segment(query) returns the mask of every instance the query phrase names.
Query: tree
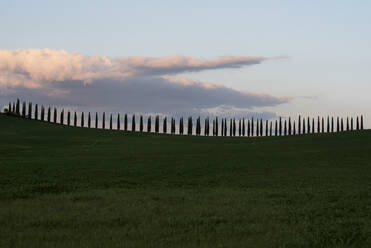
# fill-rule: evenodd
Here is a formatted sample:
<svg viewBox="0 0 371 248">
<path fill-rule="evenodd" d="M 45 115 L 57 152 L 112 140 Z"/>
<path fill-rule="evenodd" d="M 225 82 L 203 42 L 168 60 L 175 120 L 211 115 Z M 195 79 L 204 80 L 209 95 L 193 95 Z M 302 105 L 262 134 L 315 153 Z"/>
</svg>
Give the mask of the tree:
<svg viewBox="0 0 371 248">
<path fill-rule="evenodd" d="M 259 120 L 257 117 L 256 124 L 256 136 L 259 136 L 260 134 L 260 129 L 259 131 L 260 125 L 259 124 Z"/>
<path fill-rule="evenodd" d="M 306 129 L 305 122 L 305 118 L 303 118 L 303 125 L 302 134 L 306 134 Z"/>
<path fill-rule="evenodd" d="M 236 132 L 237 128 L 236 127 L 236 122 L 234 117 L 233 119 L 233 136 L 236 136 Z"/>
<path fill-rule="evenodd" d="M 320 118 L 318 115 L 317 122 L 317 133 L 320 133 Z"/>
<path fill-rule="evenodd" d="M 179 134 L 182 135 L 184 134 L 184 124 L 183 117 L 181 117 L 179 123 Z"/>
<path fill-rule="evenodd" d="M 144 125 L 143 124 L 143 118 L 141 114 L 140 119 L 140 132 L 143 132 Z"/>
<path fill-rule="evenodd" d="M 149 116 L 147 120 L 147 132 L 150 133 L 151 131 L 151 116 Z"/>
<path fill-rule="evenodd" d="M 282 119 L 283 118 L 279 117 L 279 136 L 283 135 L 282 134 Z"/>
<path fill-rule="evenodd" d="M 200 128 L 201 130 L 200 125 L 200 118 L 199 116 L 196 120 L 196 134 L 197 136 L 200 135 Z M 215 131 L 214 134 L 215 136 Z M 214 127 L 215 129 L 215 126 Z"/>
<path fill-rule="evenodd" d="M 327 120 L 327 133 L 331 132 L 330 131 L 330 118 L 328 115 Z"/>
<path fill-rule="evenodd" d="M 354 129 L 353 125 L 354 121 L 352 116 L 351 119 L 351 131 L 355 130 Z"/>
<path fill-rule="evenodd" d="M 188 120 L 188 130 L 187 128 L 188 135 L 192 135 L 193 131 L 192 129 L 193 129 L 192 117 L 189 117 Z"/>
<path fill-rule="evenodd" d="M 250 123 L 251 129 L 251 135 L 253 138 L 254 134 L 254 119 L 253 116 Z"/>
<path fill-rule="evenodd" d="M 20 115 L 20 101 L 21 100 L 17 99 L 16 106 L 16 114 L 19 115 Z"/>
<path fill-rule="evenodd" d="M 54 123 L 57 123 L 57 110 L 58 109 L 54 108 Z"/>
<path fill-rule="evenodd" d="M 133 114 L 132 119 L 132 129 L 131 127 L 132 132 L 135 132 L 136 130 L 135 115 L 136 114 Z"/>
<path fill-rule="evenodd" d="M 26 102 L 23 102 L 22 111 L 22 117 L 25 118 L 26 118 Z"/>
<path fill-rule="evenodd" d="M 324 122 L 324 118 L 322 116 L 322 124 L 321 122 L 322 128 L 322 133 L 326 132 L 325 131 L 324 126 L 325 126 Z"/>
<path fill-rule="evenodd" d="M 42 104 L 41 111 L 41 121 L 44 121 L 45 115 L 45 110 L 43 105 Z"/>
<path fill-rule="evenodd" d="M 275 136 L 278 136 L 278 127 L 277 120 L 275 120 Z"/>
<path fill-rule="evenodd" d="M 315 131 L 315 121 L 313 117 L 312 119 L 312 132 L 314 135 Z"/>
<path fill-rule="evenodd" d="M 70 111 L 68 111 L 67 116 L 67 125 L 70 126 L 71 122 L 71 115 Z M 49 109 L 50 111 L 50 108 Z"/>
<path fill-rule="evenodd" d="M 360 126 L 359 123 L 359 118 L 357 115 L 356 124 L 356 130 L 358 131 Z"/>
<path fill-rule="evenodd" d="M 310 119 L 311 118 L 307 117 L 307 133 L 310 134 L 310 129 L 311 131 L 310 126 Z"/>
<path fill-rule="evenodd" d="M 350 128 L 349 123 L 349 119 L 347 116 L 346 123 L 346 131 L 349 131 Z"/>
<path fill-rule="evenodd" d="M 11 113 L 12 111 L 11 101 L 10 103 L 9 101 L 8 109 L 8 113 Z"/>
<path fill-rule="evenodd" d="M 270 121 L 270 126 L 269 130 L 270 128 L 269 132 L 269 136 L 272 136 L 272 121 Z"/>
<path fill-rule="evenodd" d="M 246 130 L 244 129 L 246 128 L 245 125 L 245 118 L 243 118 L 242 123 L 242 136 L 245 136 L 246 131 L 245 133 Z"/>
<path fill-rule="evenodd" d="M 343 132 L 344 131 L 343 118 L 341 118 L 341 132 Z"/>
<path fill-rule="evenodd" d="M 225 118 L 224 121 L 225 122 L 224 127 L 225 131 L 224 129 L 224 136 L 227 136 L 227 128 L 228 130 L 227 125 L 227 118 Z"/>
<path fill-rule="evenodd" d="M 293 125 L 293 134 L 295 137 L 296 133 L 296 124 L 294 120 Z"/>
<path fill-rule="evenodd" d="M 125 114 L 124 119 L 124 130 L 127 131 L 128 129 L 128 118 L 127 114 Z"/>
<path fill-rule="evenodd" d="M 215 128 L 216 136 L 218 136 L 219 132 L 219 124 L 218 117 L 216 117 L 215 124 L 216 127 Z"/>
<path fill-rule="evenodd" d="M 91 128 L 91 115 L 89 111 L 88 114 L 88 128 Z"/>
<path fill-rule="evenodd" d="M 103 112 L 102 119 L 102 129 L 105 129 L 105 112 Z"/>
<path fill-rule="evenodd" d="M 360 129 L 363 130 L 364 129 L 364 125 L 363 121 L 364 123 L 363 119 L 363 115 L 361 115 L 360 120 L 361 118 Z"/>
<path fill-rule="evenodd" d="M 250 137 L 250 136 L 251 132 L 250 134 L 251 128 L 250 120 L 248 118 L 247 123 L 247 136 Z"/>
<path fill-rule="evenodd" d="M 260 136 L 263 136 L 263 121 L 264 120 L 260 119 Z"/>
<path fill-rule="evenodd" d="M 208 117 L 204 119 L 204 136 L 208 136 L 208 122 L 207 124 L 208 120 Z"/>
<path fill-rule="evenodd" d="M 158 133 L 159 133 L 159 118 L 158 114 L 155 118 L 155 132 Z"/>
<path fill-rule="evenodd" d="M 95 120 L 95 127 L 97 130 L 98 126 L 98 114 L 96 111 Z"/>
<path fill-rule="evenodd" d="M 112 117 L 112 113 L 110 113 L 110 118 L 109 127 L 111 131 L 113 128 L 113 122 Z"/>
<path fill-rule="evenodd" d="M 75 110 L 74 115 L 74 126 L 77 127 L 77 114 Z"/>
<path fill-rule="evenodd" d="M 289 116 L 288 125 L 288 135 L 292 135 L 292 130 L 291 119 Z"/>
<path fill-rule="evenodd" d="M 120 117 L 120 113 L 118 113 L 117 118 L 117 123 L 116 127 L 117 125 L 117 130 L 120 130 L 120 121 L 121 123 Z"/>
<path fill-rule="evenodd" d="M 48 107 L 47 120 L 50 124 L 51 121 L 51 109 L 52 108 Z"/>
<path fill-rule="evenodd" d="M 341 131 L 340 130 L 339 116 L 338 118 L 337 116 L 337 132 Z"/>
<path fill-rule="evenodd" d="M 82 112 L 81 115 L 81 120 L 80 127 L 82 127 L 83 129 L 84 125 L 84 112 Z"/>
<path fill-rule="evenodd" d="M 301 117 L 299 114 L 298 127 L 298 135 L 302 134 L 301 133 Z"/>
<path fill-rule="evenodd" d="M 165 116 L 163 120 L 163 133 L 167 133 L 167 117 Z"/>
<path fill-rule="evenodd" d="M 63 125 L 64 123 L 64 109 L 62 109 L 60 116 L 60 124 Z"/>
<path fill-rule="evenodd" d="M 284 136 L 287 136 L 287 122 L 285 118 L 284 125 Z"/>
<path fill-rule="evenodd" d="M 333 134 L 334 130 L 334 117 L 331 117 L 331 131 Z"/>
</svg>

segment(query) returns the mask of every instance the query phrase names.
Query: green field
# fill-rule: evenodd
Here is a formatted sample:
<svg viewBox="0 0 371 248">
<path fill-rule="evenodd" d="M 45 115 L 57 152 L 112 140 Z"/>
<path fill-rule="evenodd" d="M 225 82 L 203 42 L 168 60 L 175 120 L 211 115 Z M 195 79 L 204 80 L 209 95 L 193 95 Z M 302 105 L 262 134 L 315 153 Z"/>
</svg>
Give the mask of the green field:
<svg viewBox="0 0 371 248">
<path fill-rule="evenodd" d="M 371 247 L 371 130 L 364 131 L 282 137 L 236 138 L 226 137 L 196 137 L 147 134 L 69 127 L 12 117 L 0 116 L 0 247 L 240 247 Z"/>
</svg>

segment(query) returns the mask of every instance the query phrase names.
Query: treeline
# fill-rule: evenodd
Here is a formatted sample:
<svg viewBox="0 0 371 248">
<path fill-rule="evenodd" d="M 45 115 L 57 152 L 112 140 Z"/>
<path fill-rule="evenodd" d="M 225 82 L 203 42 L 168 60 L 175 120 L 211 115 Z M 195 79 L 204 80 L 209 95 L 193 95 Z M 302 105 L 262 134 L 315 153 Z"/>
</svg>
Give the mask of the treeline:
<svg viewBox="0 0 371 248">
<path fill-rule="evenodd" d="M 25 118 L 38 120 L 46 122 L 78 127 L 124 130 L 124 131 L 143 132 L 167 133 L 184 135 L 225 136 L 244 136 L 248 137 L 257 136 L 282 136 L 297 135 L 319 133 L 329 133 L 358 130 L 364 130 L 364 122 L 363 115 L 355 118 L 321 117 L 312 118 L 299 116 L 296 121 L 290 118 L 282 120 L 281 116 L 278 120 L 271 121 L 251 118 L 251 119 L 220 118 L 216 117 L 212 119 L 208 117 L 201 120 L 201 117 L 194 119 L 190 117 L 185 121 L 183 117 L 180 117 L 178 123 L 175 118 L 168 119 L 166 116 L 161 119 L 159 115 L 147 117 L 146 126 L 146 130 L 144 127 L 144 117 L 132 114 L 130 124 L 128 113 L 121 118 L 120 114 L 107 116 L 104 111 L 101 116 L 101 125 L 99 125 L 99 116 L 97 111 L 93 122 L 92 115 L 89 111 L 86 118 L 83 111 L 78 118 L 78 113 L 69 111 L 65 112 L 63 109 L 59 111 L 55 108 L 33 105 L 30 101 L 27 105 L 26 102 L 21 103 L 19 99 L 15 103 L 10 103 L 6 112 L 13 115 Z M 113 118 L 117 119 L 114 127 Z M 109 126 L 106 127 L 106 121 L 109 121 Z M 139 125 L 135 124 L 139 121 Z M 123 123 L 123 128 L 120 127 Z M 129 124 L 131 127 L 129 131 Z"/>
</svg>

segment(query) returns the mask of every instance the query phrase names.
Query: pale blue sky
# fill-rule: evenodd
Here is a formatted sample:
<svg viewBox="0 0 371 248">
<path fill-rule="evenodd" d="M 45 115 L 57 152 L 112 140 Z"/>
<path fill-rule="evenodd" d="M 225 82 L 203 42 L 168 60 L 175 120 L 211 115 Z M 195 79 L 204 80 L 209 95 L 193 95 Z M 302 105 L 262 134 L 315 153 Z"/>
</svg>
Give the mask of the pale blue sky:
<svg viewBox="0 0 371 248">
<path fill-rule="evenodd" d="M 371 1 L 173 1 L 36 1 L 4 1 L 0 2 L 0 48 L 10 50 L 32 48 L 41 48 L 62 49 L 92 55 L 116 57 L 125 56 L 164 56 L 178 54 L 202 58 L 214 58 L 225 55 L 244 56 L 288 56 L 288 59 L 266 61 L 259 65 L 237 69 L 214 70 L 183 74 L 194 79 L 222 84 L 238 90 L 258 91 L 277 96 L 289 96 L 295 98 L 289 103 L 264 109 L 274 111 L 278 114 L 296 116 L 299 112 L 305 115 L 330 114 L 345 116 L 363 113 L 366 117 L 371 116 L 371 78 L 370 74 L 371 58 L 371 14 Z M 371 128 L 371 122 L 367 121 L 367 125 Z"/>
</svg>

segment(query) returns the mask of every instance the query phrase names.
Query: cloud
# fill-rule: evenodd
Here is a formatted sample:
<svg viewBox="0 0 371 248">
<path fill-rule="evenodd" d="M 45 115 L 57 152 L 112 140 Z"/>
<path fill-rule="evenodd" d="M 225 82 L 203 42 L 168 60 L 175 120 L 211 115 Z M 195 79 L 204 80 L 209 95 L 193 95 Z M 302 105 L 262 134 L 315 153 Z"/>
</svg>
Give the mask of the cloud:
<svg viewBox="0 0 371 248">
<path fill-rule="evenodd" d="M 12 51 L 0 50 L 0 94 L 8 96 L 7 98 L 16 97 L 27 98 L 32 101 L 57 105 L 107 107 L 126 112 L 187 113 L 203 113 L 220 107 L 239 108 L 241 113 L 252 110 L 252 108 L 278 105 L 290 101 L 289 97 L 276 97 L 266 94 L 235 90 L 219 84 L 202 82 L 177 76 L 177 74 L 186 72 L 225 68 L 237 68 L 260 63 L 269 58 L 259 57 L 222 57 L 215 59 L 202 59 L 183 56 L 172 56 L 156 58 L 150 57 L 126 57 L 116 58 L 89 56 L 77 53 L 71 53 L 61 50 L 39 49 L 30 49 Z"/>
</svg>

